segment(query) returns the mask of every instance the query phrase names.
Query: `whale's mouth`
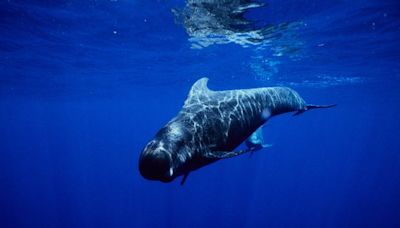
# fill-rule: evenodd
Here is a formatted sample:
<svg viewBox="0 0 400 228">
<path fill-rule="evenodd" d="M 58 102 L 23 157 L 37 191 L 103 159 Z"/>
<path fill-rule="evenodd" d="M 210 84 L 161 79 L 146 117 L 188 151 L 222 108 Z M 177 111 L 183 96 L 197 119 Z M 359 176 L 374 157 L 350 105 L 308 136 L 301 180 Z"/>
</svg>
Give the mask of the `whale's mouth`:
<svg viewBox="0 0 400 228">
<path fill-rule="evenodd" d="M 171 164 L 169 157 L 166 153 L 160 153 L 147 153 L 142 155 L 139 162 L 139 170 L 142 176 L 147 179 L 152 180 L 159 180 L 163 182 L 171 182 L 172 180 Z"/>
</svg>

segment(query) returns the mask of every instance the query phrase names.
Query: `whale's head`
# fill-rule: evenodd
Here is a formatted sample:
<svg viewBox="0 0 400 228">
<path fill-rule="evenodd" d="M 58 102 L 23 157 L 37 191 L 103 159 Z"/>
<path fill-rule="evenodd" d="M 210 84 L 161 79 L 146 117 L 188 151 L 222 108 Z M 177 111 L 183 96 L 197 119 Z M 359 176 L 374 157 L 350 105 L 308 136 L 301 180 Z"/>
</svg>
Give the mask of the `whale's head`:
<svg viewBox="0 0 400 228">
<path fill-rule="evenodd" d="M 185 157 L 184 151 L 186 147 L 185 144 L 184 136 L 180 127 L 172 125 L 167 125 L 158 132 L 153 140 L 152 140 L 146 145 L 141 154 L 139 161 L 139 171 L 144 178 L 151 180 L 158 180 L 164 182 L 170 182 L 177 176 L 181 175 L 178 171 L 180 167 L 185 161 L 181 159 Z"/>
<path fill-rule="evenodd" d="M 144 150 L 141 155 L 139 163 L 139 170 L 142 176 L 147 179 L 154 180 L 159 180 L 164 182 L 168 182 L 172 181 L 173 177 L 173 171 L 171 155 L 166 151 L 160 148 L 154 147 L 152 145 L 148 145 Z M 149 142 L 154 145 L 155 143 Z"/>
</svg>

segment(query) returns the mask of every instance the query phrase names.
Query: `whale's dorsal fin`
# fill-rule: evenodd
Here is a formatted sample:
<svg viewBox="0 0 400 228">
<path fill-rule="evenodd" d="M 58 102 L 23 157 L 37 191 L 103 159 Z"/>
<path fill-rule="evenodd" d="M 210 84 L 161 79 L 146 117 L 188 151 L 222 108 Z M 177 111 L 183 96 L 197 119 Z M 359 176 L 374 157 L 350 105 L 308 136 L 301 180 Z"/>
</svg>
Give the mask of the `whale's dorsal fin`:
<svg viewBox="0 0 400 228">
<path fill-rule="evenodd" d="M 203 77 L 195 82 L 192 86 L 187 98 L 185 102 L 185 106 L 190 104 L 200 102 L 201 98 L 206 96 L 211 92 L 208 88 L 207 84 L 209 79 L 205 77 Z"/>
<path fill-rule="evenodd" d="M 193 84 L 189 93 L 189 97 L 191 97 L 200 94 L 207 93 L 211 90 L 209 90 L 207 84 L 209 80 L 207 77 L 204 77 L 198 80 Z"/>
</svg>

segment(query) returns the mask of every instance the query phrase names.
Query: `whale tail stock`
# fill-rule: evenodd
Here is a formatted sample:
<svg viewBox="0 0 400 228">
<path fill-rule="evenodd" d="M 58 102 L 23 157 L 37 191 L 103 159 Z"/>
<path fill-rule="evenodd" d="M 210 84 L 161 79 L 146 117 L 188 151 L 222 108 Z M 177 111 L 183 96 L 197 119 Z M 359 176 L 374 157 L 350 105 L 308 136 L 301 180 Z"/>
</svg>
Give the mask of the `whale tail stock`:
<svg viewBox="0 0 400 228">
<path fill-rule="evenodd" d="M 323 105 L 317 105 L 309 104 L 305 106 L 305 109 L 300 110 L 293 114 L 293 116 L 295 116 L 301 114 L 306 111 L 313 109 L 325 108 L 329 108 L 337 106 L 337 104 Z"/>
</svg>

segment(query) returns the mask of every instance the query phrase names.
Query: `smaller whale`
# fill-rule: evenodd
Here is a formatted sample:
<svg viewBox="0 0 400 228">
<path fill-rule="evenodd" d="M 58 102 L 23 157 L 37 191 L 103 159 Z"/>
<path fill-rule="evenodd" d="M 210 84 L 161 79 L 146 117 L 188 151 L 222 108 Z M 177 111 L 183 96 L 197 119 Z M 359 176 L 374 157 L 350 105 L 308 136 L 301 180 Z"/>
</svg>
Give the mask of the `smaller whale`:
<svg viewBox="0 0 400 228">
<path fill-rule="evenodd" d="M 267 148 L 272 146 L 272 144 L 266 144 L 264 143 L 264 139 L 262 131 L 263 126 L 259 128 L 253 133 L 252 133 L 250 137 L 246 139 L 245 144 L 247 146 L 247 150 L 252 153 L 253 152 L 260 150 L 264 148 Z"/>
</svg>

